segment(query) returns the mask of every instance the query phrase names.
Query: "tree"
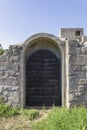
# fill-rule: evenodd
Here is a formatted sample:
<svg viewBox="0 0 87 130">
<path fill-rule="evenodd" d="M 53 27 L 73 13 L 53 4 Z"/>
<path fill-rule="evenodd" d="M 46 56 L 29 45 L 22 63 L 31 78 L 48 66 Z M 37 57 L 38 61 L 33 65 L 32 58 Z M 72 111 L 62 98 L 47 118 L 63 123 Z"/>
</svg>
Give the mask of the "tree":
<svg viewBox="0 0 87 130">
<path fill-rule="evenodd" d="M 4 52 L 2 45 L 0 43 L 0 54 L 1 56 Z"/>
</svg>

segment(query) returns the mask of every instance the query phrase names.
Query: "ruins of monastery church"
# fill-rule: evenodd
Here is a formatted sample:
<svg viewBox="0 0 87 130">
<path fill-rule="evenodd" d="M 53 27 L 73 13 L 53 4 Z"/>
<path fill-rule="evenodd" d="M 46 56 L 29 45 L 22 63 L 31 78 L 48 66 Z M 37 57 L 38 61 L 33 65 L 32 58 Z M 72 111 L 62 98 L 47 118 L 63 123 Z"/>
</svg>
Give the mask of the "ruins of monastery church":
<svg viewBox="0 0 87 130">
<path fill-rule="evenodd" d="M 21 44 L 11 45 L 10 44 L 9 49 L 3 51 L 5 52 L 0 56 L 0 98 L 3 98 L 3 103 L 8 103 L 12 106 L 29 107 L 50 107 L 54 105 L 60 107 L 65 107 L 69 108 L 70 107 L 82 105 L 87 106 L 87 36 L 84 36 L 84 32 L 83 28 L 61 28 L 60 32 L 58 36 L 54 36 L 53 34 L 43 33 L 38 33 L 33 35 Z"/>
</svg>

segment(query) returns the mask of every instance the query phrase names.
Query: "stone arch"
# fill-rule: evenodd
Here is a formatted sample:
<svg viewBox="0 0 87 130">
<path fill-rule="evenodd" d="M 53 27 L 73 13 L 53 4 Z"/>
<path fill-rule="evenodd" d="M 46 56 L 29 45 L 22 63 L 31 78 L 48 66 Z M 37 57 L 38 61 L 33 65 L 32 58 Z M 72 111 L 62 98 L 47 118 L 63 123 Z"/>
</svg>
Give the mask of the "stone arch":
<svg viewBox="0 0 87 130">
<path fill-rule="evenodd" d="M 25 65 L 27 57 L 29 57 L 35 52 L 41 49 L 48 50 L 52 52 L 61 62 L 61 91 L 62 107 L 64 104 L 64 86 L 63 82 L 64 84 L 64 79 L 63 75 L 64 71 L 64 66 L 63 62 L 64 62 L 63 52 L 61 46 L 61 42 L 58 38 L 53 35 L 45 33 L 38 33 L 40 34 L 36 34 L 32 36 L 24 42 L 24 46 L 23 51 L 21 55 L 21 57 L 23 57 L 21 61 L 21 80 L 24 82 L 21 82 L 21 96 L 20 98 L 21 102 L 21 106 L 24 107 L 26 106 L 25 101 L 26 103 L 26 97 L 25 99 L 26 95 L 25 97 L 26 93 L 25 89 L 26 83 L 26 78 L 25 80 L 26 74 L 25 76 L 26 68 L 26 63 Z"/>
</svg>

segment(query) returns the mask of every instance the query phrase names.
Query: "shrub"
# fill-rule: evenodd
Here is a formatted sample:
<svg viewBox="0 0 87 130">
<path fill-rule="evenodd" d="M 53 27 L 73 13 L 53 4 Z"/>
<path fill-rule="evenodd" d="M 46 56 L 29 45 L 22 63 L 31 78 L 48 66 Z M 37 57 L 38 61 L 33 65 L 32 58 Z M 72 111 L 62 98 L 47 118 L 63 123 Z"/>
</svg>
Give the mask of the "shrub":
<svg viewBox="0 0 87 130">
<path fill-rule="evenodd" d="M 55 108 L 48 114 L 48 118 L 47 119 L 42 121 L 42 122 L 34 124 L 34 126 L 32 126 L 36 129 L 34 130 L 87 130 L 87 109 L 85 108 L 75 108 L 71 109 L 61 108 Z"/>
<path fill-rule="evenodd" d="M 0 49 L 0 54 L 1 56 L 4 52 L 4 51 L 1 47 Z"/>
<path fill-rule="evenodd" d="M 2 99 L 0 102 L 0 117 L 9 117 L 19 115 L 27 116 L 30 120 L 32 120 L 38 117 L 39 117 L 39 111 L 35 109 L 30 109 L 32 110 L 20 108 L 11 107 L 10 105 L 2 103 Z"/>
<path fill-rule="evenodd" d="M 20 115 L 21 114 L 28 117 L 31 121 L 32 120 L 38 117 L 39 117 L 39 111 L 35 109 L 30 109 L 32 110 L 26 109 L 21 109 L 20 111 Z"/>
<path fill-rule="evenodd" d="M 19 114 L 19 112 L 17 108 L 13 108 L 11 107 L 7 104 L 0 103 L 0 117 L 9 117 L 14 116 Z"/>
</svg>

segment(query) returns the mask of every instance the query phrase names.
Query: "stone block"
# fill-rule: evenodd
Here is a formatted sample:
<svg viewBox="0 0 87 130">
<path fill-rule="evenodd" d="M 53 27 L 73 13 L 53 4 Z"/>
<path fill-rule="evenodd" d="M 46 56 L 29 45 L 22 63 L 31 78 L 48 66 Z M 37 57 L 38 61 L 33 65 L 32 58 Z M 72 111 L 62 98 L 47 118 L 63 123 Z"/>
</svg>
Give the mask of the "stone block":
<svg viewBox="0 0 87 130">
<path fill-rule="evenodd" d="M 81 72 L 82 70 L 81 71 L 81 66 L 79 65 L 75 66 L 77 65 L 69 65 L 69 73 L 77 72 Z"/>
<path fill-rule="evenodd" d="M 69 77 L 69 86 L 70 88 L 74 86 L 75 84 L 75 78 L 76 80 L 75 76 L 74 78 Z"/>
<path fill-rule="evenodd" d="M 12 86 L 13 84 L 13 78 L 6 77 L 8 78 L 1 78 L 0 81 L 0 85 L 7 85 Z"/>
<path fill-rule="evenodd" d="M 7 103 L 8 101 L 8 97 L 5 95 L 3 95 L 3 101 L 1 102 Z"/>
<path fill-rule="evenodd" d="M 75 40 L 70 40 L 69 43 L 70 48 L 71 47 L 75 47 L 75 49 L 78 45 L 78 42 Z"/>
<path fill-rule="evenodd" d="M 19 103 L 19 94 L 16 90 L 15 92 L 12 92 L 12 101 L 15 103 Z"/>
<path fill-rule="evenodd" d="M 83 55 L 82 48 L 78 48 L 77 46 L 76 50 L 76 54 L 77 56 L 82 55 Z"/>
<path fill-rule="evenodd" d="M 19 85 L 19 81 L 13 81 L 13 86 L 18 86 Z"/>
<path fill-rule="evenodd" d="M 75 64 L 76 58 L 78 56 L 75 55 L 70 55 L 69 58 L 69 64 L 72 65 L 77 65 Z"/>
<path fill-rule="evenodd" d="M 2 91 L 4 90 L 2 85 L 0 85 L 0 93 L 4 92 Z"/>
<path fill-rule="evenodd" d="M 81 69 L 83 72 L 87 72 L 87 65 L 83 65 L 82 64 Z"/>
<path fill-rule="evenodd" d="M 10 60 L 11 63 L 18 62 L 18 58 L 20 57 L 16 56 L 12 56 L 11 55 Z"/>
<path fill-rule="evenodd" d="M 69 93 L 73 93 L 78 91 L 78 85 L 73 85 L 75 84 L 69 86 Z"/>
<path fill-rule="evenodd" d="M 76 48 L 74 47 L 69 46 L 69 55 L 74 55 L 72 54 L 76 55 L 77 53 L 76 52 Z"/>
<path fill-rule="evenodd" d="M 9 85 L 3 85 L 4 92 L 5 90 L 10 91 L 11 86 Z"/>
<path fill-rule="evenodd" d="M 72 72 L 70 73 L 69 74 L 69 75 L 72 79 L 73 77 L 80 78 L 85 78 L 85 73 L 83 72 Z"/>
<path fill-rule="evenodd" d="M 87 79 L 76 79 L 75 82 L 75 84 L 80 84 L 84 85 L 87 84 Z"/>
<path fill-rule="evenodd" d="M 75 64 L 80 65 L 86 65 L 87 63 L 87 56 L 85 55 L 81 55 L 83 56 L 77 56 L 76 59 Z"/>
<path fill-rule="evenodd" d="M 19 90 L 19 86 L 12 86 L 11 89 L 11 91 L 18 91 Z"/>
<path fill-rule="evenodd" d="M 3 95 L 5 96 L 9 96 L 9 91 L 5 90 L 4 92 L 3 90 Z"/>
<path fill-rule="evenodd" d="M 13 55 L 16 56 L 17 54 L 17 57 L 19 53 L 19 49 L 18 45 L 14 45 L 12 48 Z"/>
<path fill-rule="evenodd" d="M 85 55 L 81 55 L 77 56 L 75 55 L 71 55 L 69 58 L 69 64 L 72 65 L 86 65 L 87 63 L 87 56 Z"/>
<path fill-rule="evenodd" d="M 83 54 L 86 55 L 87 55 L 87 46 L 84 46 L 83 49 Z"/>
<path fill-rule="evenodd" d="M 69 94 L 69 101 L 72 101 L 74 97 L 74 96 L 73 92 L 72 94 Z"/>
</svg>

